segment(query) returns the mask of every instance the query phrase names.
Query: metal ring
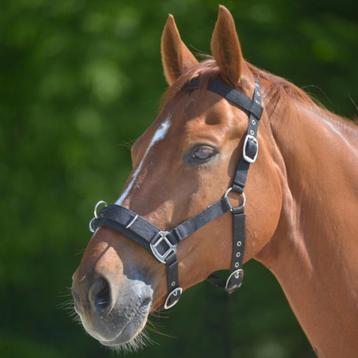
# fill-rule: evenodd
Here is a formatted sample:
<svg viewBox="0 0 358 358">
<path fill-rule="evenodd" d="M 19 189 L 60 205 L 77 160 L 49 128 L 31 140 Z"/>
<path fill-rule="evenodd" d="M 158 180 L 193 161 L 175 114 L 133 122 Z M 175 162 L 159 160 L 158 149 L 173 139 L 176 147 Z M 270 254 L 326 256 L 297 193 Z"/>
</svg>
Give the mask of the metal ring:
<svg viewBox="0 0 358 358">
<path fill-rule="evenodd" d="M 164 305 L 164 309 L 166 310 L 174 306 L 179 300 L 181 296 L 183 291 L 181 287 L 176 287 L 178 288 L 173 289 L 168 295 L 165 301 Z M 176 297 L 176 301 L 175 299 L 171 304 L 170 301 L 170 300 L 172 296 Z"/>
<path fill-rule="evenodd" d="M 97 218 L 92 218 L 89 222 L 89 230 L 92 234 L 93 233 L 95 232 L 95 228 L 94 230 L 92 223 L 93 225 L 93 221 Z"/>
<path fill-rule="evenodd" d="M 225 192 L 224 197 L 229 205 L 230 211 L 233 211 L 233 209 L 239 209 L 237 210 L 243 209 L 246 205 L 246 197 L 244 192 L 243 192 L 239 194 L 242 199 L 241 204 L 237 207 L 233 207 L 228 197 L 228 195 L 233 189 L 233 187 L 231 187 Z"/>
<path fill-rule="evenodd" d="M 243 269 L 239 268 L 231 272 L 229 276 L 226 281 L 225 288 L 228 292 L 229 293 L 233 292 L 235 288 L 239 288 L 242 284 L 244 273 Z M 239 282 L 231 287 L 230 286 L 231 281 L 233 277 L 237 280 L 240 279 L 240 282 Z"/>
<path fill-rule="evenodd" d="M 103 206 L 103 208 L 108 206 L 107 202 L 106 202 L 102 200 L 101 200 L 97 202 L 94 208 L 94 216 L 97 220 L 98 216 L 98 209 L 102 204 Z"/>
</svg>

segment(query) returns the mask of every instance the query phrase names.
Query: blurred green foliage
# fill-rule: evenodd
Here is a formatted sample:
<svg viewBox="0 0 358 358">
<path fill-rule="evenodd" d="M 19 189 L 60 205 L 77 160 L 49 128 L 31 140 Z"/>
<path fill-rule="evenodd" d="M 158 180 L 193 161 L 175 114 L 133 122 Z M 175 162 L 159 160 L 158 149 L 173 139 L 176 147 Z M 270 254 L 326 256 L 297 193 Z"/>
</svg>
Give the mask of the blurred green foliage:
<svg viewBox="0 0 358 358">
<path fill-rule="evenodd" d="M 160 63 L 159 44 L 160 34 L 168 12 L 174 13 L 183 36 L 190 48 L 199 53 L 209 53 L 209 42 L 217 11 L 217 2 L 212 0 L 171 0 L 165 1 L 5 0 L 1 2 L 0 21 L 0 185 L 1 199 L 0 294 L 0 356 L 5 358 L 20 357 L 104 357 L 113 355 L 84 333 L 60 305 L 68 300 L 71 277 L 89 237 L 87 226 L 93 203 L 101 197 L 109 201 L 116 199 L 130 170 L 129 144 L 146 128 L 156 115 L 160 96 L 166 88 Z M 234 14 L 246 58 L 258 66 L 285 77 L 304 87 L 330 109 L 346 115 L 356 116 L 354 101 L 357 97 L 357 10 L 355 1 L 290 1 L 284 0 L 222 1 Z M 189 291 L 167 319 L 158 320 L 158 325 L 169 337 L 153 333 L 152 337 L 158 344 L 132 356 L 137 357 L 257 357 L 261 358 L 312 357 L 311 349 L 290 310 L 281 290 L 270 274 L 256 263 L 248 263 L 244 288 L 232 298 L 203 284 Z"/>
</svg>

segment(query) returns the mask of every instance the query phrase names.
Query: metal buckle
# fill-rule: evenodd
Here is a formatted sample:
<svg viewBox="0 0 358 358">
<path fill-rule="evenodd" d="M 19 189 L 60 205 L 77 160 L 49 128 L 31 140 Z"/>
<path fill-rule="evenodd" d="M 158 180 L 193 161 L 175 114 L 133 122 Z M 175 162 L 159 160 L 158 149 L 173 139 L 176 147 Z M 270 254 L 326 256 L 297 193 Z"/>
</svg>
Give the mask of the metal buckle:
<svg viewBox="0 0 358 358">
<path fill-rule="evenodd" d="M 226 201 L 229 206 L 229 210 L 232 212 L 235 209 L 239 210 L 244 208 L 246 204 L 246 197 L 244 192 L 242 193 L 240 193 L 241 203 L 238 207 L 234 207 L 231 203 L 228 197 L 228 195 L 233 189 L 233 187 L 231 187 L 225 192 L 224 197 Z"/>
<path fill-rule="evenodd" d="M 181 296 L 183 291 L 181 287 L 177 287 L 169 293 L 164 304 L 164 309 L 169 309 L 175 305 L 179 300 Z M 172 296 L 176 297 L 176 299 L 171 303 L 169 302 Z"/>
<path fill-rule="evenodd" d="M 247 134 L 244 141 L 243 148 L 243 156 L 245 160 L 246 161 L 251 164 L 255 162 L 257 158 L 258 154 L 259 147 L 257 138 L 255 136 L 248 134 Z M 250 156 L 247 152 L 248 141 L 253 141 L 256 146 L 256 151 L 253 157 L 250 157 Z"/>
<path fill-rule="evenodd" d="M 231 273 L 227 279 L 226 282 L 225 286 L 225 290 L 226 290 L 230 293 L 235 289 L 241 287 L 244 274 L 244 270 L 241 268 L 239 268 Z M 237 280 L 238 279 L 240 279 L 240 283 L 238 284 L 234 284 L 231 288 L 230 286 L 230 282 L 233 277 Z"/>
<path fill-rule="evenodd" d="M 166 263 L 166 260 L 169 255 L 173 253 L 176 253 L 176 246 L 171 243 L 167 237 L 167 235 L 170 233 L 166 231 L 160 231 L 155 239 L 150 243 L 150 247 L 152 252 L 156 259 L 162 263 Z M 158 250 L 158 246 L 163 242 L 168 246 L 168 248 L 164 253 L 160 253 Z"/>
</svg>

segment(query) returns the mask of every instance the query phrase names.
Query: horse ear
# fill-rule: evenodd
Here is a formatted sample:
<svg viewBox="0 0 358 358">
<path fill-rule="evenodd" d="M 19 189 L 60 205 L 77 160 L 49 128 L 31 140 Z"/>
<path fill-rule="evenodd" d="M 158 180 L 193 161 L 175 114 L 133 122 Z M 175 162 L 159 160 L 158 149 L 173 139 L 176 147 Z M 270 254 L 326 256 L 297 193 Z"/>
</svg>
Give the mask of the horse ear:
<svg viewBox="0 0 358 358">
<path fill-rule="evenodd" d="M 236 86 L 240 78 L 244 61 L 233 17 L 230 12 L 226 7 L 219 5 L 218 16 L 212 36 L 211 41 L 211 48 L 212 54 L 220 70 L 220 72 L 224 80 L 233 85 Z"/>
<path fill-rule="evenodd" d="M 198 62 L 194 56 L 184 43 L 181 38 L 178 30 L 173 16 L 170 13 L 164 27 L 161 39 L 161 55 L 165 78 L 166 78 L 168 84 L 170 85 L 182 74 L 190 68 L 198 63 Z"/>
</svg>

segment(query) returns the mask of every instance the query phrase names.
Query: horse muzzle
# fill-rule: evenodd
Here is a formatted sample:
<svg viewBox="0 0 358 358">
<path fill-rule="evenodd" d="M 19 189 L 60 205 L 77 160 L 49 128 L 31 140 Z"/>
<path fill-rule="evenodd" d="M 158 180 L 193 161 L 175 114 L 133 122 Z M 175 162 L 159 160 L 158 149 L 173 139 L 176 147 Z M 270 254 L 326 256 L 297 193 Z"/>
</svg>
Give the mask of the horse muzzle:
<svg viewBox="0 0 358 358">
<path fill-rule="evenodd" d="M 97 275 L 92 278 L 83 278 L 78 280 L 74 274 L 72 289 L 75 311 L 79 316 L 83 326 L 87 332 L 105 346 L 116 347 L 132 342 L 141 333 L 147 321 L 151 306 L 152 301 L 153 291 L 150 285 L 139 279 L 133 279 L 123 278 L 119 284 L 114 282 L 108 277 L 101 275 Z"/>
</svg>

